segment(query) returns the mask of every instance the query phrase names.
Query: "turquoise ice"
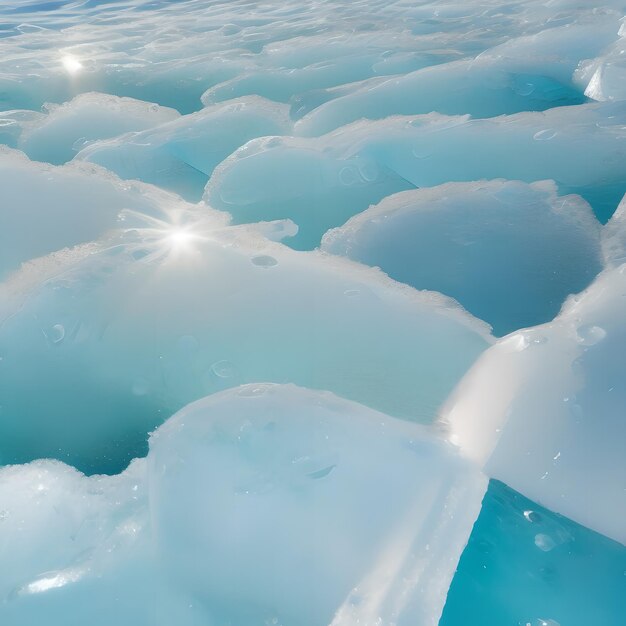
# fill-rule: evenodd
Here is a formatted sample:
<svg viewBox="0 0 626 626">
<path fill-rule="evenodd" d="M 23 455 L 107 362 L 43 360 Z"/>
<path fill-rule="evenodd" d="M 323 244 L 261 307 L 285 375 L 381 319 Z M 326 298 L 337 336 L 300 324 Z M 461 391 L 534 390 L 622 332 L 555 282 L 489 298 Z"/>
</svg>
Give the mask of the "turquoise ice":
<svg viewBox="0 0 626 626">
<path fill-rule="evenodd" d="M 624 0 L 466 0 L 265 0 L 6 0 L 0 3 L 0 626 L 624 626 L 626 607 L 626 7 Z"/>
</svg>

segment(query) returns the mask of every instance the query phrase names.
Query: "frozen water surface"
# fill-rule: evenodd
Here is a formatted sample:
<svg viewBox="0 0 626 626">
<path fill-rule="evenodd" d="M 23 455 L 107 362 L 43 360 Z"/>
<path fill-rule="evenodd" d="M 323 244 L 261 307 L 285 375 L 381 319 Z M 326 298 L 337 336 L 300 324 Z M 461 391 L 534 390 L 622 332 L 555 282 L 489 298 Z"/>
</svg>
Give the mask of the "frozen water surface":
<svg viewBox="0 0 626 626">
<path fill-rule="evenodd" d="M 289 382 L 330 391 L 409 420 L 433 422 L 437 409 L 473 361 L 492 342 L 486 325 L 463 311 L 456 302 L 433 292 L 417 291 L 390 280 L 380 272 L 317 252 L 299 253 L 240 227 L 216 229 L 211 221 L 176 224 L 150 218 L 150 226 L 130 230 L 120 237 L 66 252 L 58 262 L 55 256 L 44 258 L 16 273 L 3 285 L 0 336 L 3 348 L 2 389 L 7 391 L 0 421 L 0 458 L 9 463 L 56 455 L 90 472 L 117 471 L 141 449 L 147 432 L 184 404 L 215 391 L 254 380 Z"/>
<path fill-rule="evenodd" d="M 0 624 L 10 626 L 578 626 L 624 626 L 626 592 L 626 29 L 624 0 L 481 1 L 335 0 L 7 0 L 0 3 Z"/>
<path fill-rule="evenodd" d="M 515 492 L 497 481 L 491 481 L 477 522 L 450 589 L 446 607 L 439 625 L 478 624 L 496 626 L 505 623 L 539 626 L 600 624 L 619 626 L 626 611 L 623 576 L 624 550 L 622 545 L 560 516 Z"/>
<path fill-rule="evenodd" d="M 553 182 L 540 182 L 529 185 L 513 181 L 496 180 L 470 183 L 453 183 L 396 194 L 386 198 L 379 204 L 355 216 L 344 225 L 325 234 L 322 249 L 381 268 L 394 278 L 418 288 L 433 289 L 453 296 L 470 311 L 491 324 L 498 335 L 553 319 L 566 296 L 587 286 L 602 267 L 599 226 L 588 204 L 578 196 L 557 196 Z"/>
</svg>

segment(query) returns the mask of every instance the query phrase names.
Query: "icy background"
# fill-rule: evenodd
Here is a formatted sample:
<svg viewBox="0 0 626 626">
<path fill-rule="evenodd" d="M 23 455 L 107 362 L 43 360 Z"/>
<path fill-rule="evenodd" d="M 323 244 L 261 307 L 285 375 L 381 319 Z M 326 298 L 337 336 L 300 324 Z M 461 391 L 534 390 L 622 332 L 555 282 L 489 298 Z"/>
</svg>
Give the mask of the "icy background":
<svg viewBox="0 0 626 626">
<path fill-rule="evenodd" d="M 626 121 L 626 3 L 579 0 L 430 2 L 394 0 L 222 0 L 3 0 L 0 14 L 0 626 L 625 626 L 626 611 Z"/>
</svg>

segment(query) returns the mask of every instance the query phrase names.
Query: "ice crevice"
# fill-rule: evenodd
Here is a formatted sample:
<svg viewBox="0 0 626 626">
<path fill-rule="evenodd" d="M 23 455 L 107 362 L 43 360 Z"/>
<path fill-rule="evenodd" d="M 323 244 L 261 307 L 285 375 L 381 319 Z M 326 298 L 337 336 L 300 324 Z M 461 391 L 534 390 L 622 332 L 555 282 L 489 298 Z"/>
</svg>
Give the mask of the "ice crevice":
<svg viewBox="0 0 626 626">
<path fill-rule="evenodd" d="M 483 1 L 199 0 L 10 0 L 0 6 L 0 624 L 10 626 L 416 626 L 621 626 L 626 610 L 626 421 L 626 46 L 624 0 Z"/>
</svg>

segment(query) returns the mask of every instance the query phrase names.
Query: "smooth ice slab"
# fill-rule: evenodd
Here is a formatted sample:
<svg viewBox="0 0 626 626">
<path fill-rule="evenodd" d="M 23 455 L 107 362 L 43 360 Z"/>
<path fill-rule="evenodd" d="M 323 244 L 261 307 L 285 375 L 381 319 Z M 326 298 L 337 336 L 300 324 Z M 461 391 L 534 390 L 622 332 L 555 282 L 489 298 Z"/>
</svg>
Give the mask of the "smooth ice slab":
<svg viewBox="0 0 626 626">
<path fill-rule="evenodd" d="M 214 208 L 230 212 L 236 224 L 287 218 L 298 224 L 298 234 L 286 243 L 297 249 L 312 249 L 318 246 L 325 231 L 346 221 L 350 217 L 390 194 L 413 188 L 411 183 L 367 154 L 361 155 L 358 148 L 351 150 L 352 135 L 335 137 L 331 135 L 320 139 L 306 139 L 290 137 L 271 137 L 252 140 L 237 150 L 216 168 L 205 189 L 204 200 Z"/>
<path fill-rule="evenodd" d="M 317 247 L 324 231 L 337 226 L 391 194 L 417 187 L 430 187 L 452 181 L 461 182 L 500 178 L 530 182 L 548 179 L 555 180 L 560 194 L 578 193 L 588 200 L 601 223 L 608 220 L 626 191 L 626 131 L 622 121 L 626 112 L 626 103 L 594 103 L 485 119 L 472 119 L 468 116 L 447 117 L 436 113 L 410 118 L 393 117 L 378 121 L 363 120 L 320 137 L 278 137 L 253 140 L 238 150 L 216 168 L 205 189 L 205 199 L 211 206 L 229 212 L 237 223 L 290 218 L 301 227 L 298 236 L 290 244 L 297 248 Z"/>
<path fill-rule="evenodd" d="M 433 49 L 432 40 L 419 38 L 404 30 L 385 32 L 382 28 L 374 32 L 370 31 L 342 33 L 330 38 L 325 34 L 312 33 L 308 35 L 270 43 L 254 58 L 254 65 L 244 67 L 242 72 L 234 77 L 209 88 L 201 97 L 205 106 L 232 98 L 255 94 L 280 102 L 290 102 L 294 116 L 302 117 L 301 109 L 326 90 L 326 97 L 331 98 L 334 90 L 327 89 L 339 85 L 346 85 L 372 77 L 377 77 L 413 71 L 423 67 L 457 58 L 460 52 L 453 49 Z M 459 48 L 468 43 L 458 41 Z"/>
<path fill-rule="evenodd" d="M 475 117 L 488 117 L 525 111 L 538 111 L 558 106 L 579 104 L 585 101 L 582 91 L 573 85 L 571 77 L 579 61 L 593 56 L 616 39 L 619 28 L 619 16 L 615 13 L 607 12 L 580 24 L 548 29 L 531 36 L 515 38 L 485 51 L 477 57 L 434 66 L 375 82 L 367 81 L 349 93 L 322 104 L 297 123 L 298 133 L 311 136 L 320 135 L 362 118 L 380 119 L 393 115 L 413 115 L 436 111 L 450 115 L 469 114 Z"/>
<path fill-rule="evenodd" d="M 17 462 L 48 455 L 67 460 L 88 472 L 115 471 L 144 450 L 146 433 L 183 405 L 206 394 L 254 380 L 289 382 L 327 390 L 405 419 L 432 422 L 437 409 L 474 360 L 492 342 L 485 325 L 462 310 L 456 302 L 433 292 L 419 292 L 388 279 L 380 272 L 340 258 L 316 253 L 300 254 L 242 227 L 216 230 L 212 220 L 178 224 L 146 218 L 150 227 L 137 227 L 140 216 L 128 216 L 135 221 L 121 237 L 101 241 L 98 246 L 66 252 L 59 267 L 45 257 L 1 286 L 0 381 L 3 409 L 0 419 L 0 461 Z"/>
<path fill-rule="evenodd" d="M 45 106 L 46 116 L 28 124 L 24 124 L 18 145 L 31 159 L 56 164 L 61 164 L 71 160 L 84 146 L 93 141 L 117 136 L 131 131 L 138 132 L 164 123 L 179 117 L 178 111 L 152 103 L 126 98 L 121 98 L 99 93 L 85 93 L 62 105 L 49 104 Z"/>
<path fill-rule="evenodd" d="M 626 367 L 626 264 L 615 269 L 605 270 L 583 294 L 570 297 L 555 322 L 506 336 L 483 354 L 459 385 L 442 410 L 442 421 L 450 430 L 450 439 L 461 447 L 468 456 L 484 465 L 487 473 L 541 504 L 613 539 L 626 544 L 626 459 L 624 443 L 626 437 L 624 372 Z"/>
<path fill-rule="evenodd" d="M 439 291 L 454 298 L 473 314 L 491 324 L 497 335 L 551 320 L 558 312 L 566 296 L 584 289 L 602 268 L 602 256 L 600 248 L 600 226 L 588 204 L 578 196 L 558 196 L 553 182 L 546 181 L 529 185 L 519 182 L 497 180 L 449 184 L 395 194 L 349 220 L 344 226 L 328 231 L 322 241 L 322 250 L 346 256 L 371 266 L 378 266 L 393 278 L 418 288 Z"/>
<path fill-rule="evenodd" d="M 258 97 L 247 97 L 231 102 L 209 107 L 196 113 L 184 116 L 153 129 L 127 135 L 107 141 L 96 142 L 84 148 L 76 159 L 96 163 L 114 172 L 124 179 L 139 179 L 176 192 L 190 200 L 199 200 L 210 175 L 218 164 L 243 144 L 256 137 L 289 133 L 292 128 L 287 107 Z"/>
<path fill-rule="evenodd" d="M 447 589 L 478 513 L 487 479 L 453 447 L 422 426 L 404 422 L 329 394 L 288 386 L 252 384 L 215 394 L 185 408 L 152 434 L 148 458 L 136 461 L 121 475 L 86 477 L 59 462 L 43 461 L 0 469 L 1 514 L 0 560 L 13 566 L 0 569 L 0 623 L 21 626 L 46 623 L 72 626 L 120 624 L 138 626 L 215 626 L 232 623 L 244 626 L 279 623 L 300 626 L 372 624 L 436 626 L 445 601 Z"/>
<path fill-rule="evenodd" d="M 361 624 L 436 626 L 457 561 L 469 535 L 485 489 L 485 480 L 475 468 L 459 459 L 454 449 L 435 439 L 422 427 L 400 421 L 330 395 L 286 386 L 252 384 L 211 396 L 184 408 L 151 436 L 148 460 L 151 506 L 156 541 L 165 565 L 184 586 L 216 610 L 217 615 L 243 624 L 268 622 L 280 624 L 349 626 Z"/>
</svg>

